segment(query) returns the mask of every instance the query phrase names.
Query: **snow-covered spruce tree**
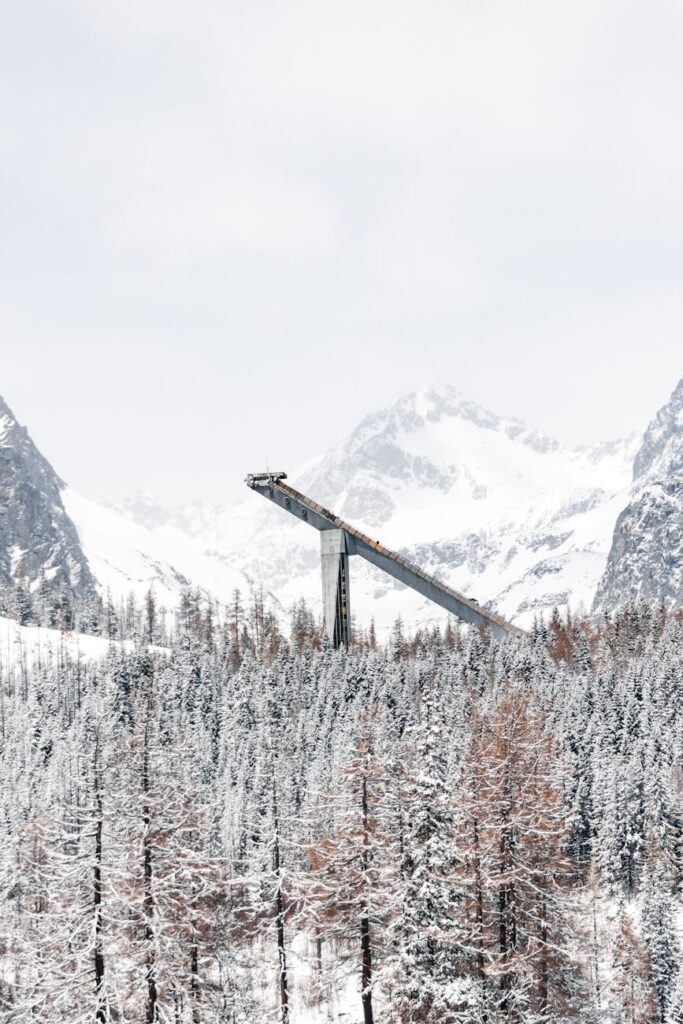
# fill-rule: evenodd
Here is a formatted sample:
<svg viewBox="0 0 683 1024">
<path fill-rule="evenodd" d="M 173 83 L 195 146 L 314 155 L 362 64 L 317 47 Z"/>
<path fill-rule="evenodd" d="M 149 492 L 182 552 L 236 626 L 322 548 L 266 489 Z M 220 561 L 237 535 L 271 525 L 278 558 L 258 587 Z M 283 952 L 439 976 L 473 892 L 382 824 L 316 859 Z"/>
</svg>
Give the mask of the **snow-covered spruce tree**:
<svg viewBox="0 0 683 1024">
<path fill-rule="evenodd" d="M 358 977 L 364 1024 L 373 1024 L 377 1020 L 373 1004 L 375 974 L 386 952 L 385 930 L 390 920 L 393 900 L 396 892 L 396 871 L 398 864 L 398 844 L 390 829 L 391 810 L 385 771 L 378 759 L 376 750 L 377 738 L 367 721 L 363 721 L 353 748 L 344 760 L 338 785 L 320 795 L 312 810 L 319 820 L 324 817 L 328 823 L 319 833 L 316 829 L 307 845 L 307 870 L 303 900 L 308 910 L 308 925 L 315 928 L 321 956 L 323 941 L 326 948 L 344 951 L 342 976 L 348 972 Z"/>
<path fill-rule="evenodd" d="M 2 951 L 0 975 L 0 1016 L 23 998 L 31 981 L 33 966 L 30 955 L 24 953 L 28 936 L 33 896 L 28 881 L 28 861 L 33 857 L 29 838 L 34 822 L 50 804 L 48 790 L 53 758 L 59 743 L 60 724 L 57 713 L 49 697 L 53 690 L 54 667 L 46 661 L 39 667 L 34 664 L 30 676 L 26 670 L 24 645 L 17 644 L 15 648 L 19 664 L 14 670 L 9 667 L 6 658 L 0 658 L 0 945 Z"/>
<path fill-rule="evenodd" d="M 596 861 L 600 869 L 603 883 L 610 894 L 623 897 L 627 879 L 630 875 L 628 867 L 628 847 L 626 825 L 626 801 L 624 772 L 621 757 L 601 743 L 594 751 L 593 823 L 595 835 L 594 845 Z"/>
<path fill-rule="evenodd" d="M 105 1024 L 110 1018 L 113 997 L 105 954 L 105 934 L 108 928 L 109 851 L 105 850 L 110 811 L 107 801 L 108 745 L 112 722 L 93 701 L 91 707 L 83 709 L 51 763 L 52 800 L 34 819 L 26 831 L 20 861 L 23 872 L 24 906 L 28 916 L 19 951 L 24 964 L 23 984 L 17 996 L 13 1020 L 43 1020 Z"/>
<path fill-rule="evenodd" d="M 680 965 L 673 985 L 664 1020 L 665 1024 L 683 1024 L 683 966 Z"/>
<path fill-rule="evenodd" d="M 654 992 L 656 1019 L 661 1022 L 665 1019 L 671 993 L 681 961 L 681 950 L 673 917 L 674 892 L 670 875 L 666 872 L 666 862 L 659 851 L 653 850 L 650 864 L 645 869 L 641 887 L 643 940 L 649 956 L 649 974 Z"/>
<path fill-rule="evenodd" d="M 460 1020 L 459 1012 L 463 1009 L 462 976 L 461 896 L 457 882 L 457 863 L 454 839 L 454 795 L 448 773 L 448 741 L 436 705 L 434 691 L 437 683 L 431 682 L 423 691 L 420 722 L 410 727 L 405 735 L 404 762 L 405 767 L 398 902 L 393 929 L 394 951 L 390 982 L 391 1019 L 407 1024 L 446 1024 Z"/>
<path fill-rule="evenodd" d="M 241 932 L 245 952 L 251 954 L 244 961 L 247 972 L 253 975 L 260 986 L 268 979 L 267 990 L 276 994 L 262 1009 L 264 1020 L 278 1020 L 283 1024 L 289 1024 L 291 1013 L 290 953 L 291 949 L 290 926 L 297 907 L 298 885 L 295 870 L 294 847 L 298 833 L 297 816 L 292 805 L 292 772 L 286 754 L 286 746 L 268 694 L 260 693 L 254 703 L 257 715 L 252 755 L 249 791 L 239 810 L 236 823 L 239 856 L 233 881 L 235 896 L 240 902 Z"/>
<path fill-rule="evenodd" d="M 168 700 L 174 689 L 168 677 L 163 687 L 153 660 L 140 658 L 134 687 L 131 731 L 121 736 L 117 751 L 116 793 L 121 855 L 117 883 L 117 916 L 130 954 L 118 980 L 120 990 L 126 991 L 126 1012 L 144 1005 L 142 1019 L 149 1024 L 170 1019 L 181 1024 L 203 1024 L 220 1019 L 222 1000 L 218 985 L 220 952 L 217 948 L 217 925 L 221 921 L 226 891 L 214 824 L 216 813 L 202 777 L 201 760 L 196 759 L 180 725 L 184 717 L 186 729 L 192 727 L 176 701 Z M 173 721 L 173 706 L 182 714 Z"/>
</svg>

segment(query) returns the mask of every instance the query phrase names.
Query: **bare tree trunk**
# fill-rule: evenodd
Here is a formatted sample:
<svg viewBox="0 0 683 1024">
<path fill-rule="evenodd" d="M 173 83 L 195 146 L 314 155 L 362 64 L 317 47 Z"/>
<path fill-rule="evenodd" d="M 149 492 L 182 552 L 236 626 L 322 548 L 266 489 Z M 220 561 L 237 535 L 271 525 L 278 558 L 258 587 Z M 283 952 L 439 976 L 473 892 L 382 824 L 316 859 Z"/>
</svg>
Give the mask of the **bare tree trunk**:
<svg viewBox="0 0 683 1024">
<path fill-rule="evenodd" d="M 364 1024 L 374 1024 L 372 1001 L 372 956 L 369 913 L 366 900 L 361 919 L 361 958 L 362 1002 L 364 1018 Z M 370 842 L 367 787 L 367 778 L 363 776 L 362 792 L 363 837 L 362 869 L 365 893 L 367 898 L 367 876 L 369 865 L 369 846 Z"/>
<path fill-rule="evenodd" d="M 154 897 L 152 885 L 153 877 L 153 852 L 150 832 L 151 826 L 151 811 L 148 798 L 150 791 L 149 764 L 149 738 L 148 734 L 149 710 L 148 704 L 148 719 L 145 726 L 143 760 L 142 785 L 145 802 L 143 806 L 143 830 L 144 906 L 145 924 L 144 934 L 146 945 L 146 969 L 147 995 L 146 1024 L 154 1024 L 157 1020 L 157 1009 L 158 995 L 156 983 L 156 968 L 154 946 L 154 928 L 153 923 L 155 911 Z"/>
<path fill-rule="evenodd" d="M 549 975 L 548 952 L 548 931 L 546 914 L 547 910 L 546 903 L 543 899 L 541 906 L 542 923 L 540 936 L 542 945 L 541 954 L 540 1006 L 540 1013 L 545 1016 L 548 1010 L 549 992 Z"/>
<path fill-rule="evenodd" d="M 372 964 L 369 922 L 368 916 L 365 912 L 361 919 L 361 949 L 362 971 L 362 1000 L 364 1024 L 374 1024 L 372 1001 Z"/>
<path fill-rule="evenodd" d="M 192 1005 L 192 1018 L 193 1024 L 200 1024 L 199 999 L 199 971 L 198 962 L 199 958 L 198 953 L 198 943 L 195 925 L 195 932 L 193 936 L 191 951 L 191 983 Z"/>
<path fill-rule="evenodd" d="M 502 1016 L 508 1018 L 510 1011 L 510 997 L 511 979 L 507 962 L 510 944 L 508 913 L 508 883 L 501 880 L 498 895 L 499 947 L 499 953 L 503 967 L 500 978 L 500 989 L 501 993 L 500 1008 Z M 500 852 L 499 873 L 504 876 L 507 871 L 507 854 L 506 831 L 502 832 L 500 846 Z"/>
<path fill-rule="evenodd" d="M 276 879 L 276 925 L 279 971 L 279 983 L 281 1014 L 282 1024 L 289 1024 L 289 997 L 285 940 L 284 913 L 284 903 L 282 891 L 282 886 L 277 795 L 273 768 L 272 792 L 273 796 L 273 813 L 274 835 L 273 860 L 274 872 Z"/>
<path fill-rule="evenodd" d="M 476 900 L 477 959 L 477 969 L 482 995 L 482 1024 L 487 1024 L 488 1018 L 487 995 L 487 982 L 485 968 L 484 937 L 484 899 L 481 869 L 479 834 L 479 823 L 476 817 L 473 817 L 473 835 Z"/>
<path fill-rule="evenodd" d="M 102 869 L 103 847 L 103 822 L 102 783 L 99 759 L 99 736 L 95 741 L 93 773 L 94 777 L 96 814 L 95 837 L 95 852 L 93 886 L 94 921 L 94 965 L 97 1005 L 95 1019 L 98 1024 L 106 1024 L 106 1010 L 104 990 L 105 964 L 102 937 Z"/>
<path fill-rule="evenodd" d="M 595 892 L 593 892 L 593 960 L 595 983 L 595 996 L 596 1010 L 600 1011 L 602 1001 L 601 992 L 601 986 L 599 970 L 599 962 L 597 920 L 595 901 Z"/>
</svg>

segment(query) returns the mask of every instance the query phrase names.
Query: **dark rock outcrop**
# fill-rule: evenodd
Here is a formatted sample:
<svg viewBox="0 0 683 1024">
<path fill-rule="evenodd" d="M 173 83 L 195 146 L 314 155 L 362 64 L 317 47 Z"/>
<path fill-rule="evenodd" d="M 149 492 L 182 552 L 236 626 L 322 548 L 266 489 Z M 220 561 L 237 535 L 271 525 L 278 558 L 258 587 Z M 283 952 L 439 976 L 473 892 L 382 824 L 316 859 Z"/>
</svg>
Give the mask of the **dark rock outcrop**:
<svg viewBox="0 0 683 1024">
<path fill-rule="evenodd" d="M 634 462 L 633 482 L 629 501 L 617 520 L 607 565 L 597 590 L 594 605 L 594 612 L 610 611 L 630 600 L 664 601 L 671 606 L 683 605 L 683 378 L 678 384 L 667 404 L 659 411 L 648 427 Z"/>
<path fill-rule="evenodd" d="M 81 600 L 95 595 L 96 585 L 76 530 L 64 507 L 61 492 L 64 485 L 49 463 L 36 447 L 25 428 L 19 425 L 7 404 L 0 397 L 0 588 L 6 590 L 22 579 L 33 589 L 41 582 L 51 591 L 65 590 L 71 600 Z"/>
</svg>

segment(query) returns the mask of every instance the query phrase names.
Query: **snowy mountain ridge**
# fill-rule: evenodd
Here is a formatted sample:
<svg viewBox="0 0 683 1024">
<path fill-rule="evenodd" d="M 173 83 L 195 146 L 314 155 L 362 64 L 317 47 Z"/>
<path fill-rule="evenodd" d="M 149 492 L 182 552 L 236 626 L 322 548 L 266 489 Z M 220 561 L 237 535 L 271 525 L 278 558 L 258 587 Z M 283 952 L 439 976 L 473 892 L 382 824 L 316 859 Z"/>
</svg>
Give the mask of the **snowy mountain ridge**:
<svg viewBox="0 0 683 1024">
<path fill-rule="evenodd" d="M 293 484 L 363 530 L 402 552 L 459 589 L 524 625 L 537 613 L 568 604 L 590 606 L 609 551 L 614 521 L 626 501 L 636 437 L 570 449 L 515 419 L 503 418 L 475 404 L 450 385 L 427 385 L 364 417 L 348 437 L 291 479 Z M 319 597 L 318 541 L 313 531 L 250 495 L 242 501 L 218 506 L 199 501 L 172 511 L 143 494 L 125 505 L 126 512 L 160 537 L 178 532 L 198 544 L 208 557 L 217 558 L 255 580 L 267 580 L 285 609 L 302 594 L 317 605 Z M 358 559 L 352 565 L 352 607 L 363 622 L 373 617 L 385 629 L 398 613 L 410 621 L 440 620 L 440 611 Z"/>
<path fill-rule="evenodd" d="M 635 436 L 573 449 L 513 418 L 503 418 L 474 403 L 448 384 L 431 384 L 365 416 L 345 439 L 289 476 L 294 485 L 385 544 L 400 551 L 460 591 L 524 626 L 554 606 L 606 610 L 627 595 L 646 594 L 681 601 L 681 383 L 668 406 L 656 416 L 641 443 Z M 139 598 L 152 586 L 161 605 L 173 608 L 185 586 L 198 586 L 226 603 L 237 586 L 246 594 L 261 588 L 283 613 L 302 596 L 319 608 L 319 539 L 311 529 L 248 492 L 241 501 L 218 504 L 200 500 L 172 509 L 145 493 L 114 508 L 84 498 L 63 484 L 3 403 L 0 409 L 0 445 L 6 513 L 0 521 L 1 566 L 6 584 L 24 572 L 33 588 L 45 573 L 122 598 L 132 591 Z M 387 630 L 398 613 L 410 624 L 443 621 L 440 610 L 357 558 L 351 570 L 352 608 L 358 621 Z M 635 536 L 657 571 L 637 570 L 625 535 Z M 631 564 L 628 586 L 620 575 Z"/>
<path fill-rule="evenodd" d="M 63 490 L 64 504 L 77 530 L 90 564 L 103 592 L 108 590 L 115 599 L 133 593 L 139 601 L 150 588 L 164 607 L 175 607 L 184 588 L 192 586 L 198 588 L 226 603 L 236 588 L 248 593 L 253 585 L 239 569 L 233 568 L 203 552 L 188 536 L 176 530 L 163 533 L 149 528 L 124 511 L 99 504 L 83 497 L 69 488 Z"/>
</svg>

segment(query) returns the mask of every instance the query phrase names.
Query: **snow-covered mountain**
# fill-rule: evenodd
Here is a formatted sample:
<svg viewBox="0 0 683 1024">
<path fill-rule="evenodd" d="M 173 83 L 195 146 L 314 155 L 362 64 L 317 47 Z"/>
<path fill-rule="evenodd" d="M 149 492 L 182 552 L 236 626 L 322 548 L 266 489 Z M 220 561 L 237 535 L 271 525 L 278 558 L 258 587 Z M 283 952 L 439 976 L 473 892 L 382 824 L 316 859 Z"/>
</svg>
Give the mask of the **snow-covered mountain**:
<svg viewBox="0 0 683 1024">
<path fill-rule="evenodd" d="M 227 564 L 223 559 L 207 554 L 186 533 L 174 528 L 162 531 L 150 528 L 137 520 L 125 509 L 111 508 L 85 498 L 67 487 L 63 491 L 64 505 L 75 526 L 84 551 L 102 593 L 109 591 L 115 599 L 134 593 L 139 600 L 152 588 L 161 605 L 171 608 L 177 604 L 183 589 L 189 586 L 198 587 L 223 602 L 228 602 L 236 587 L 246 595 L 252 590 L 251 582 L 238 567 Z M 264 581 L 264 592 L 270 589 Z"/>
<path fill-rule="evenodd" d="M 64 586 L 71 598 L 83 598 L 95 591 L 95 581 L 75 528 L 67 513 L 62 499 L 63 483 L 50 464 L 38 450 L 24 427 L 19 425 L 9 406 L 0 397 L 0 585 L 7 587 L 20 578 L 26 579 L 34 589 L 43 579 L 47 589 L 55 592 Z"/>
<path fill-rule="evenodd" d="M 610 611 L 628 599 L 664 600 L 677 605 L 683 604 L 683 379 L 681 379 L 668 402 L 659 411 L 647 429 L 633 465 L 633 481 L 626 506 L 617 519 L 607 565 L 598 587 L 595 599 L 595 611 Z"/>
<path fill-rule="evenodd" d="M 56 591 L 65 586 L 70 597 L 81 601 L 97 591 L 110 591 L 115 599 L 133 592 L 140 598 L 152 586 L 162 604 L 174 606 L 183 588 L 192 583 L 227 601 L 236 586 L 247 593 L 251 586 L 243 574 L 216 558 L 206 557 L 188 537 L 178 532 L 166 539 L 136 521 L 129 513 L 109 508 L 78 495 L 63 482 L 32 441 L 25 427 L 20 426 L 7 404 L 0 397 L 0 588 L 7 588 L 22 578 L 33 591 L 44 581 L 49 590 Z"/>
<path fill-rule="evenodd" d="M 590 607 L 607 559 L 614 522 L 627 501 L 636 437 L 572 450 L 512 419 L 503 419 L 471 402 L 449 385 L 433 385 L 404 396 L 394 404 L 364 418 L 349 437 L 298 474 L 290 475 L 293 485 L 453 585 L 519 623 L 529 623 L 536 613 L 567 605 Z M 127 504 L 127 511 L 158 537 L 186 536 L 208 556 L 241 570 L 251 579 L 268 585 L 285 608 L 302 594 L 319 602 L 319 541 L 314 531 L 249 493 L 243 501 L 233 505 L 194 504 L 168 511 L 145 495 Z M 387 627 L 399 613 L 411 621 L 442 620 L 441 611 L 359 559 L 352 561 L 351 605 L 360 620 Z"/>
<path fill-rule="evenodd" d="M 683 476 L 681 448 L 683 381 L 649 427 L 641 445 L 635 436 L 595 446 L 568 448 L 513 419 L 501 418 L 471 402 L 449 385 L 429 385 L 364 418 L 346 439 L 290 477 L 295 486 L 455 587 L 523 626 L 556 606 L 604 610 L 635 594 L 681 601 Z M 315 532 L 246 490 L 241 501 L 219 505 L 201 501 L 170 509 L 146 494 L 113 509 L 86 499 L 65 486 L 2 402 L 0 408 L 0 583 L 5 585 L 24 574 L 35 588 L 40 577 L 64 581 L 74 596 L 83 596 L 96 587 L 117 597 L 133 592 L 139 597 L 153 586 L 160 602 L 172 608 L 185 585 L 199 586 L 226 602 L 237 586 L 246 594 L 261 587 L 284 612 L 302 595 L 319 607 L 319 541 Z M 398 613 L 409 623 L 443 620 L 440 610 L 358 558 L 352 561 L 351 603 L 358 620 L 387 630 Z"/>
</svg>

